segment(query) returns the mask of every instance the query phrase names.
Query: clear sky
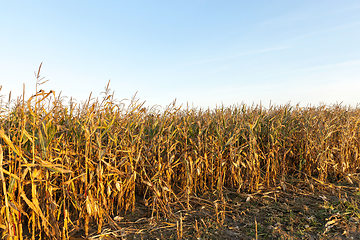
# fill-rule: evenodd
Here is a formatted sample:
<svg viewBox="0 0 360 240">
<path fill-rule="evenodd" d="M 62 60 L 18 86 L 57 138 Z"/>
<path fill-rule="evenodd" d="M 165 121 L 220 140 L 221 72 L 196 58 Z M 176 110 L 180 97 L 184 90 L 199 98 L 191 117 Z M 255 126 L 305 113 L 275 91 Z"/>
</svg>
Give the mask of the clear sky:
<svg viewBox="0 0 360 240">
<path fill-rule="evenodd" d="M 27 97 L 35 92 L 35 81 L 34 72 L 43 61 L 42 75 L 50 81 L 40 87 L 45 90 L 55 90 L 57 95 L 62 90 L 62 95 L 75 98 L 79 101 L 87 98 L 92 91 L 94 96 L 99 96 L 109 81 L 117 99 L 131 98 L 134 94 L 148 105 L 168 105 L 176 98 L 179 105 L 188 102 L 190 106 L 206 108 L 222 105 L 227 106 L 240 103 L 268 105 L 270 101 L 277 105 L 288 103 L 304 106 L 341 102 L 355 106 L 360 100 L 360 0 L 312 0 L 292 1 L 288 0 L 238 1 L 221 0 L 215 1 L 196 0 L 110 1 L 69 0 L 55 1 L 13 1 L 1 1 L 0 14 L 0 85 L 4 85 L 1 94 L 6 95 L 11 91 L 16 95 L 20 95 L 25 82 Z"/>
</svg>

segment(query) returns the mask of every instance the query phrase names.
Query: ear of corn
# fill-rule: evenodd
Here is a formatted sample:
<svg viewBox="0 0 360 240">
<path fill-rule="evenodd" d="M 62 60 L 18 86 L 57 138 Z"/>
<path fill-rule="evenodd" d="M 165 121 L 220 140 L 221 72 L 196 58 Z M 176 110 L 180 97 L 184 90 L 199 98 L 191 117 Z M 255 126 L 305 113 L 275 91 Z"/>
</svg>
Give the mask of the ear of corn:
<svg viewBox="0 0 360 240">
<path fill-rule="evenodd" d="M 67 238 L 70 227 L 83 227 L 88 235 L 89 224 L 97 222 L 99 233 L 104 222 L 112 222 L 109 218 L 133 210 L 136 206 L 136 196 L 140 196 L 155 215 L 172 215 L 175 205 L 191 209 L 191 197 L 210 191 L 215 192 L 219 201 L 224 203 L 223 189 L 228 188 L 235 189 L 239 192 L 253 192 L 263 187 L 283 186 L 287 176 L 300 173 L 299 178 L 312 176 L 323 182 L 327 182 L 345 178 L 352 183 L 359 183 L 351 174 L 356 173 L 359 167 L 359 129 L 360 109 L 337 105 L 301 108 L 288 105 L 267 108 L 242 105 L 213 109 L 183 109 L 172 104 L 163 111 L 153 108 L 144 108 L 142 103 L 133 99 L 127 108 L 122 102 L 117 102 L 110 93 L 108 84 L 102 101 L 91 99 L 81 104 L 70 102 L 68 107 L 52 92 L 39 92 L 27 101 L 16 101 L 11 109 L 3 101 L 0 107 L 8 110 L 2 112 L 0 120 L 0 177 L 2 184 L 0 199 L 0 226 L 9 237 L 21 236 L 22 224 L 26 223 L 33 236 L 39 233 L 58 238 Z"/>
</svg>

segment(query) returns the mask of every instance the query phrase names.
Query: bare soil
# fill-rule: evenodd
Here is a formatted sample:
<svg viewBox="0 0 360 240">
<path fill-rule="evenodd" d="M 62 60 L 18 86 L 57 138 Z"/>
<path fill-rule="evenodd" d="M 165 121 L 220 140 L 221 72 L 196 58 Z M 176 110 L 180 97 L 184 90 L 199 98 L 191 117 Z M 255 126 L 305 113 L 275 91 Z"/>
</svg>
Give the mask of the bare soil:
<svg viewBox="0 0 360 240">
<path fill-rule="evenodd" d="M 234 190 L 228 189 L 224 190 L 223 201 L 216 200 L 217 193 L 208 193 L 201 196 L 191 197 L 189 211 L 179 205 L 173 205 L 173 215 L 167 218 L 145 206 L 139 198 L 134 212 L 125 214 L 121 217 L 115 217 L 105 226 L 99 235 L 95 225 L 91 230 L 92 234 L 85 239 L 82 229 L 73 229 L 70 240 L 87 239 L 202 239 L 307 239 L 311 240 L 320 239 L 360 239 L 360 213 L 359 209 L 360 195 L 358 188 L 344 182 L 336 184 L 327 184 L 314 180 L 288 182 L 274 188 L 261 188 L 258 192 L 250 194 L 238 193 Z"/>
</svg>

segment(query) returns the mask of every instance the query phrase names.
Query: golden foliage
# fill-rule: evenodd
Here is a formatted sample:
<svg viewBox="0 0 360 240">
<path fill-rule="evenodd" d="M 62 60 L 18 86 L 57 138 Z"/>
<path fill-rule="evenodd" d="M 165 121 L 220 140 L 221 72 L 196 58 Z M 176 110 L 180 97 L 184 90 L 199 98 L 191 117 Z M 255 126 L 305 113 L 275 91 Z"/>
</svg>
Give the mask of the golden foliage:
<svg viewBox="0 0 360 240">
<path fill-rule="evenodd" d="M 297 106 L 272 106 L 268 109 L 258 106 L 241 105 L 214 109 L 183 109 L 172 104 L 163 111 L 143 108 L 143 104 L 133 99 L 127 109 L 123 103 L 115 102 L 107 87 L 103 101 L 90 99 L 81 105 L 71 103 L 66 107 L 60 97 L 56 97 L 53 91 L 47 92 L 41 91 L 26 101 L 18 101 L 9 112 L 0 116 L 0 178 L 2 182 L 0 225 L 10 237 L 21 236 L 21 224 L 26 222 L 32 235 L 41 234 L 58 238 L 67 238 L 69 231 L 78 224 L 83 224 L 87 235 L 89 223 L 94 222 L 100 225 L 99 232 L 104 221 L 116 224 L 110 217 L 135 209 L 135 197 L 140 196 L 146 205 L 155 212 L 170 216 L 178 203 L 184 208 L 191 208 L 190 197 L 209 191 L 216 192 L 219 201 L 224 203 L 223 188 L 235 189 L 239 192 L 254 192 L 262 187 L 279 186 L 286 192 L 286 176 L 296 175 L 300 178 L 315 177 L 318 181 L 329 182 L 344 178 L 350 183 L 359 183 L 356 177 L 359 170 L 359 129 L 360 109 L 337 105 L 301 108 Z M 85 221 L 76 223 L 79 218 Z"/>
</svg>

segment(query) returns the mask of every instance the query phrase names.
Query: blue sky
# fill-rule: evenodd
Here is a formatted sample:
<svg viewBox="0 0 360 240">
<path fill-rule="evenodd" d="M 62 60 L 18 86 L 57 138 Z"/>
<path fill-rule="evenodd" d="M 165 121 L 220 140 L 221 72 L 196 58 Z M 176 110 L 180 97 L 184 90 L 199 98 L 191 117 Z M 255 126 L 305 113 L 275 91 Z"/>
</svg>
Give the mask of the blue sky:
<svg viewBox="0 0 360 240">
<path fill-rule="evenodd" d="M 73 97 L 79 101 L 85 100 L 92 91 L 94 96 L 99 96 L 109 81 L 117 99 L 129 99 L 137 92 L 137 97 L 148 105 L 168 106 L 176 97 L 178 105 L 182 103 L 204 108 L 225 105 L 261 103 L 266 107 L 270 102 L 277 105 L 288 103 L 304 106 L 341 102 L 355 106 L 360 100 L 360 2 L 356 0 L 342 1 L 321 0 L 313 1 L 266 1 L 206 1 L 202 0 L 182 1 L 40 1 L 15 1 L 2 1 L 0 11 L 0 83 L 3 87 L 1 94 L 6 95 L 11 91 L 16 95 L 20 95 L 25 82 L 27 97 L 35 92 L 35 81 L 34 72 L 43 61 L 42 76 L 51 80 L 40 87 L 45 90 L 54 90 L 58 94 L 61 90 L 63 96 Z"/>
</svg>

